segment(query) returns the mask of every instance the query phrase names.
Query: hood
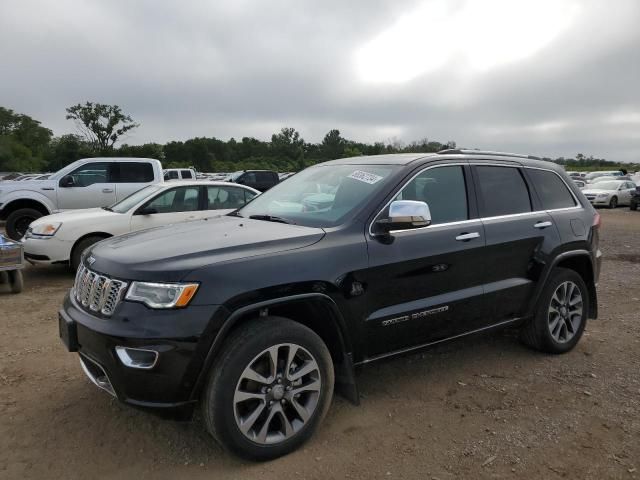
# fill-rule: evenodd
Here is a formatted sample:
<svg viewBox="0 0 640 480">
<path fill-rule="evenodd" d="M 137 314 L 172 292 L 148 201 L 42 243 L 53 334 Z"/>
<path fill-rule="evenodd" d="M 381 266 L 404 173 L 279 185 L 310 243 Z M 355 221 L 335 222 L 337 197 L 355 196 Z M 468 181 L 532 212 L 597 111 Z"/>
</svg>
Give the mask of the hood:
<svg viewBox="0 0 640 480">
<path fill-rule="evenodd" d="M 259 255 L 266 255 L 309 246 L 319 241 L 326 233 L 320 228 L 315 228 L 227 216 L 223 216 L 140 231 L 111 238 L 98 243 L 88 252 L 95 260 L 90 268 L 114 277 L 130 280 L 165 281 L 179 281 L 189 272 L 207 265 L 227 262 Z"/>
<path fill-rule="evenodd" d="M 109 218 L 115 215 L 122 215 L 117 213 L 105 210 L 101 208 L 91 208 L 87 209 L 69 210 L 42 217 L 34 221 L 31 225 L 37 225 L 45 223 L 58 222 L 65 224 L 69 224 L 73 222 L 81 222 L 94 221 L 97 219 Z"/>
<path fill-rule="evenodd" d="M 582 191 L 584 195 L 589 194 L 593 194 L 597 195 L 598 194 L 607 193 L 609 194 L 613 192 L 612 190 L 608 190 L 600 189 L 592 187 L 587 188 L 585 187 Z"/>
</svg>

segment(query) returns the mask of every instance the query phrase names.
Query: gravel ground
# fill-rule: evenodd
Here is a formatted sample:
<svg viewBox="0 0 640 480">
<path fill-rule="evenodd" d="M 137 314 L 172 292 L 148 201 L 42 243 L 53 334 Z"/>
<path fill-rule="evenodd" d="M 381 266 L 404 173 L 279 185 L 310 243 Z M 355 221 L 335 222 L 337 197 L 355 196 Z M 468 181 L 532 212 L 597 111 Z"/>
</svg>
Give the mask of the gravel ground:
<svg viewBox="0 0 640 480">
<path fill-rule="evenodd" d="M 640 479 L 640 213 L 627 210 L 602 211 L 601 247 L 605 256 L 599 289 L 601 318 L 588 324 L 584 337 L 574 351 L 564 356 L 549 356 L 533 352 L 518 344 L 515 332 L 509 330 L 471 337 L 408 356 L 375 364 L 361 371 L 358 379 L 363 398 L 358 408 L 338 396 L 320 430 L 304 448 L 284 458 L 264 464 L 246 463 L 223 452 L 208 436 L 199 422 L 174 422 L 122 405 L 97 389 L 83 376 L 76 356 L 66 353 L 58 338 L 56 312 L 74 277 L 63 267 L 26 268 L 24 293 L 13 296 L 0 287 L 0 479 L 146 478 L 301 479 L 353 478 L 383 479 L 525 478 Z"/>
</svg>

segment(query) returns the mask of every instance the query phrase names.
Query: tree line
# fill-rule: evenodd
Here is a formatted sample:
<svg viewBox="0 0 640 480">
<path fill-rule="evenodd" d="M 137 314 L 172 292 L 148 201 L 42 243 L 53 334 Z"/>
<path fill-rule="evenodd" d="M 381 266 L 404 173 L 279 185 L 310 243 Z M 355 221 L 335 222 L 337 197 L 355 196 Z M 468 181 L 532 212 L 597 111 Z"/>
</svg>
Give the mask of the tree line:
<svg viewBox="0 0 640 480">
<path fill-rule="evenodd" d="M 320 143 L 306 142 L 295 128 L 286 127 L 274 133 L 269 141 L 248 137 L 224 140 L 213 137 L 197 137 L 184 141 L 170 141 L 165 144 L 149 143 L 141 145 L 117 144 L 128 132 L 140 126 L 118 106 L 88 102 L 66 108 L 66 118 L 75 123 L 78 133 L 54 136 L 52 131 L 29 116 L 0 106 L 0 171 L 55 171 L 80 158 L 106 156 L 146 157 L 160 160 L 165 168 L 193 166 L 196 170 L 206 172 L 232 171 L 246 169 L 270 169 L 278 171 L 295 171 L 326 160 L 364 155 L 391 153 L 437 152 L 443 149 L 457 147 L 454 141 L 441 142 L 424 139 L 407 144 L 397 141 L 368 143 L 355 141 L 344 138 L 339 130 L 333 129 L 328 132 Z M 578 154 L 574 160 L 561 158 L 554 160 L 564 165 L 585 168 L 594 166 L 613 167 L 615 163 Z"/>
</svg>

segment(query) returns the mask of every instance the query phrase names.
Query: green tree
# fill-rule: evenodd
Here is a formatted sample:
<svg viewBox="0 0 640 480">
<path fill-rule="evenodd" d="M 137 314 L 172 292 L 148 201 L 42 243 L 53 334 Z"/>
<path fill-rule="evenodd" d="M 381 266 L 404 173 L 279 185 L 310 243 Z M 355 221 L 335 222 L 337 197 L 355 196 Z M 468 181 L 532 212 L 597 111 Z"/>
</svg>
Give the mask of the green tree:
<svg viewBox="0 0 640 480">
<path fill-rule="evenodd" d="M 279 157 L 294 161 L 297 165 L 299 169 L 304 168 L 304 140 L 300 135 L 298 131 L 290 127 L 285 127 L 278 133 L 272 135 L 271 144 L 273 152 Z"/>
<path fill-rule="evenodd" d="M 66 119 L 74 120 L 78 129 L 87 140 L 87 141 L 93 145 L 94 149 L 104 154 L 113 149 L 114 145 L 119 138 L 127 132 L 139 126 L 129 115 L 124 114 L 119 106 L 102 104 L 98 103 L 87 102 L 83 105 L 79 104 L 70 107 L 66 109 L 67 114 Z"/>
<path fill-rule="evenodd" d="M 74 134 L 67 134 L 53 139 L 50 143 L 44 157 L 49 171 L 56 171 L 73 162 L 79 159 L 91 157 L 95 155 L 92 145 L 79 136 Z"/>
<path fill-rule="evenodd" d="M 340 131 L 336 129 L 331 129 L 325 136 L 322 142 L 321 147 L 322 152 L 326 158 L 330 159 L 334 159 L 341 158 L 345 150 L 346 143 L 345 139 L 340 136 Z"/>
</svg>

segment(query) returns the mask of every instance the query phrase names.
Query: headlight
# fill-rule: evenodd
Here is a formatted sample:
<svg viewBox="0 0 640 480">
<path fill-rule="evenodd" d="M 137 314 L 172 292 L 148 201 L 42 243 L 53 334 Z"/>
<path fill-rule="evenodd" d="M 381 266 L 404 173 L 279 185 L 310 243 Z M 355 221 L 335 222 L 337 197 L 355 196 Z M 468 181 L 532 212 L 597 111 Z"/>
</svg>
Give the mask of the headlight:
<svg viewBox="0 0 640 480">
<path fill-rule="evenodd" d="M 159 309 L 163 309 L 187 306 L 195 294 L 198 288 L 198 284 L 190 283 L 160 283 L 138 282 L 133 281 L 129 288 L 125 298 L 128 300 L 141 302 L 151 308 Z"/>
<path fill-rule="evenodd" d="M 52 223 L 45 223 L 34 226 L 30 228 L 31 234 L 41 236 L 54 236 L 61 226 L 63 224 L 59 222 L 54 222 Z"/>
<path fill-rule="evenodd" d="M 602 193 L 597 195 L 598 198 L 606 198 L 610 195 L 607 193 Z"/>
</svg>

